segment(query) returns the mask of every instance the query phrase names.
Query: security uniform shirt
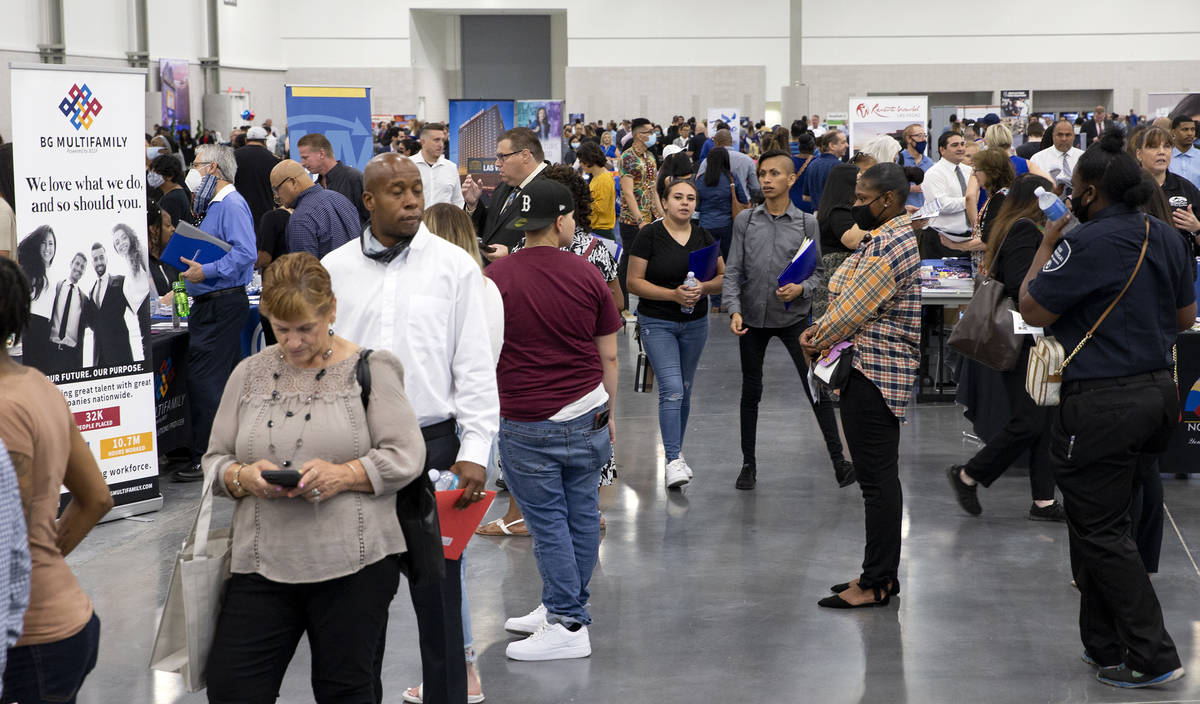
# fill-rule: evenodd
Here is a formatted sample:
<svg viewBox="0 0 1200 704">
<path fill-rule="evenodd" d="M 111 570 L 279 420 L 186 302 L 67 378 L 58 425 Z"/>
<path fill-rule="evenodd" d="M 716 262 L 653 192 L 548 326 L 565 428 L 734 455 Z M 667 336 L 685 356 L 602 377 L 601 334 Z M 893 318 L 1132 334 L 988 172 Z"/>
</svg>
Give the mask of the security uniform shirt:
<svg viewBox="0 0 1200 704">
<path fill-rule="evenodd" d="M 1149 242 L 1143 263 L 1130 287 L 1079 354 L 1065 367 L 1064 381 L 1124 377 L 1173 367 L 1172 348 L 1177 335 L 1176 312 L 1195 300 L 1188 254 L 1177 231 L 1153 217 L 1149 219 Z M 1060 316 L 1049 330 L 1070 354 L 1107 307 L 1117 297 L 1134 270 L 1145 235 L 1145 214 L 1119 203 L 1092 214 L 1094 218 L 1073 230 L 1059 242 L 1050 259 L 1028 286 L 1028 294 L 1050 312 Z"/>
</svg>

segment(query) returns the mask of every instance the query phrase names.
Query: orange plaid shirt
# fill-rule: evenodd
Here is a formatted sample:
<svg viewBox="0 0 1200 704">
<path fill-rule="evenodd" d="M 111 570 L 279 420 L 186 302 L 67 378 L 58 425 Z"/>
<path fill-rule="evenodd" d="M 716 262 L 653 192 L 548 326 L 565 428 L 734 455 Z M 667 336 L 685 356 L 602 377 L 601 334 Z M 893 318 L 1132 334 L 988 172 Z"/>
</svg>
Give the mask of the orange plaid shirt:
<svg viewBox="0 0 1200 704">
<path fill-rule="evenodd" d="M 816 324 L 813 344 L 825 349 L 847 339 L 855 345 L 854 366 L 879 388 L 890 410 L 903 422 L 916 383 L 920 354 L 920 326 L 921 306 L 920 261 L 917 242 L 908 215 L 901 215 L 876 228 L 832 275 L 829 285 L 829 306 L 826 313 Z"/>
</svg>

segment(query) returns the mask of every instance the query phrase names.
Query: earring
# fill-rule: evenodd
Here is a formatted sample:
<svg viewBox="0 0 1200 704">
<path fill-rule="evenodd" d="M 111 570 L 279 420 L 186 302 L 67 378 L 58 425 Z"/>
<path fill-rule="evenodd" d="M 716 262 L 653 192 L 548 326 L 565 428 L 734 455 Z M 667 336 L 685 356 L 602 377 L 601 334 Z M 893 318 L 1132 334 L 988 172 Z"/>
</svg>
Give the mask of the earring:
<svg viewBox="0 0 1200 704">
<path fill-rule="evenodd" d="M 331 337 L 335 335 L 335 332 L 333 327 L 332 324 L 331 324 L 328 330 L 328 335 Z"/>
<path fill-rule="evenodd" d="M 10 333 L 7 337 L 6 342 L 5 340 L 6 347 L 10 348 L 14 346 L 15 344 L 16 337 L 15 333 Z"/>
</svg>

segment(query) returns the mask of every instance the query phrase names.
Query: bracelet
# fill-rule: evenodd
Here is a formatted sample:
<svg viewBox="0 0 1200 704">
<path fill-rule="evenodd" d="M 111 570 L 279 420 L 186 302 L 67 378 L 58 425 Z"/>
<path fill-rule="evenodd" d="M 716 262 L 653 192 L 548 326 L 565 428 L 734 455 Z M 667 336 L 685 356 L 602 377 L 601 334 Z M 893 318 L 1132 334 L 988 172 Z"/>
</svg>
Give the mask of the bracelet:
<svg viewBox="0 0 1200 704">
<path fill-rule="evenodd" d="M 239 497 L 244 496 L 250 493 L 244 489 L 240 481 L 240 472 L 245 468 L 245 464 L 239 462 L 239 467 L 235 471 L 234 482 L 234 488 Z"/>
<path fill-rule="evenodd" d="M 348 462 L 344 464 L 351 470 L 352 476 L 352 485 L 357 482 L 357 475 L 356 470 L 352 462 Z"/>
</svg>

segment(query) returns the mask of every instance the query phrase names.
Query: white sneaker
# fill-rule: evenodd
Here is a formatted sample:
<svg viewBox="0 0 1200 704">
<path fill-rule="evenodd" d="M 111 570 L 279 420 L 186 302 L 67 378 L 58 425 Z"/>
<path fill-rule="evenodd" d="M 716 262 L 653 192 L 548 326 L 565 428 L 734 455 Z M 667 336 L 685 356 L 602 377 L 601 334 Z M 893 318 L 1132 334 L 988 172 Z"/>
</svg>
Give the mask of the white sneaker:
<svg viewBox="0 0 1200 704">
<path fill-rule="evenodd" d="M 665 471 L 665 484 L 668 489 L 677 488 L 687 484 L 690 480 L 686 464 L 681 457 L 666 464 Z"/>
<path fill-rule="evenodd" d="M 526 615 L 507 619 L 505 623 L 505 630 L 509 632 L 525 635 L 529 635 L 535 633 L 542 625 L 546 623 L 547 609 L 543 604 L 539 604 L 533 611 Z"/>
<path fill-rule="evenodd" d="M 540 661 L 588 657 L 591 653 L 590 640 L 587 627 L 583 626 L 577 631 L 571 632 L 560 623 L 543 623 L 534 633 L 527 638 L 507 644 L 506 653 L 508 658 L 521 661 Z"/>
<path fill-rule="evenodd" d="M 682 453 L 680 453 L 678 458 L 683 464 L 689 480 L 693 478 L 694 473 L 692 468 L 688 464 L 685 459 Z"/>
</svg>

